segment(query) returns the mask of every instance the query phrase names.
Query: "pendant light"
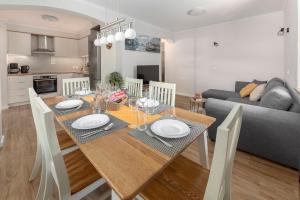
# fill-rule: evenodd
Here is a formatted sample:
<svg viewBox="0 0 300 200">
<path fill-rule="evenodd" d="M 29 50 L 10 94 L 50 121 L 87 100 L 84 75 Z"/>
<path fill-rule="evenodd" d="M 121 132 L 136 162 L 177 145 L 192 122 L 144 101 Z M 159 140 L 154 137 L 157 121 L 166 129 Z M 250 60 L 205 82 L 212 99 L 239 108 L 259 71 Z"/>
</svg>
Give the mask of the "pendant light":
<svg viewBox="0 0 300 200">
<path fill-rule="evenodd" d="M 123 31 L 122 32 L 122 28 L 123 27 L 119 26 L 119 30 L 118 31 L 115 35 L 115 39 L 117 42 L 121 42 L 125 40 L 125 35 Z"/>
<path fill-rule="evenodd" d="M 102 34 L 102 37 L 100 39 L 100 45 L 104 45 L 108 44 L 107 37 L 106 39 L 105 34 Z"/>
<path fill-rule="evenodd" d="M 125 38 L 128 39 L 134 39 L 136 36 L 136 32 L 133 28 L 132 30 L 132 23 L 129 23 L 128 26 L 128 28 L 125 32 Z"/>
<path fill-rule="evenodd" d="M 94 45 L 98 47 L 101 46 L 100 38 L 99 33 L 97 33 L 97 37 L 94 41 Z"/>
<path fill-rule="evenodd" d="M 114 43 L 115 41 L 115 37 L 112 33 L 112 31 L 107 37 L 107 42 L 110 43 Z"/>
</svg>

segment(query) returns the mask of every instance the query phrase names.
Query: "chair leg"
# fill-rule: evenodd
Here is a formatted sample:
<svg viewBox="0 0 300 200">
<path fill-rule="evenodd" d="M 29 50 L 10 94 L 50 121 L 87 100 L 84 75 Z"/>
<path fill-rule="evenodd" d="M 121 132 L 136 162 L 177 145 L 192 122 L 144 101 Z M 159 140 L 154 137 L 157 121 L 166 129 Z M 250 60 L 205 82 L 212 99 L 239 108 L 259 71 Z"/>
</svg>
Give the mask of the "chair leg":
<svg viewBox="0 0 300 200">
<path fill-rule="evenodd" d="M 36 177 L 41 166 L 41 156 L 42 158 L 41 151 L 41 147 L 39 143 L 37 143 L 37 150 L 35 160 L 31 174 L 29 180 L 29 182 L 33 181 Z"/>
<path fill-rule="evenodd" d="M 114 190 L 112 190 L 111 193 L 111 200 L 120 200 L 119 196 L 116 194 Z"/>
<path fill-rule="evenodd" d="M 36 197 L 36 200 L 44 200 L 44 195 L 46 184 L 46 166 L 44 162 L 43 161 L 42 166 L 41 177 L 38 190 Z"/>
<path fill-rule="evenodd" d="M 43 200 L 48 200 L 52 199 L 53 189 L 54 181 L 53 177 L 51 173 L 51 169 L 46 169 L 45 176 L 45 187 Z"/>
</svg>

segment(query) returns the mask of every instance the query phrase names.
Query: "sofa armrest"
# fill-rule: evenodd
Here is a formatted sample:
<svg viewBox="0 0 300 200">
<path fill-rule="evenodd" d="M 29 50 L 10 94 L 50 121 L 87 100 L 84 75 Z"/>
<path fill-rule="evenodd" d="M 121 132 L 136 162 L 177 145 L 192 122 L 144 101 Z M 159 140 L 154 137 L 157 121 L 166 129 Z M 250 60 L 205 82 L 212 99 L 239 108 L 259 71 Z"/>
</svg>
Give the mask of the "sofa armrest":
<svg viewBox="0 0 300 200">
<path fill-rule="evenodd" d="M 241 92 L 239 91 L 251 82 L 236 81 L 235 84 L 235 92 L 237 93 Z"/>
<path fill-rule="evenodd" d="M 243 106 L 243 119 L 238 148 L 240 149 L 254 154 L 283 164 L 294 168 L 299 169 L 300 149 L 300 114 L 291 112 L 272 109 L 263 107 L 244 104 L 240 104 Z M 215 117 L 217 120 L 209 130 L 209 137 L 215 141 L 217 127 L 221 124 L 235 104 L 236 103 L 232 102 L 214 99 L 209 99 L 206 103 L 206 112 L 208 116 Z"/>
</svg>

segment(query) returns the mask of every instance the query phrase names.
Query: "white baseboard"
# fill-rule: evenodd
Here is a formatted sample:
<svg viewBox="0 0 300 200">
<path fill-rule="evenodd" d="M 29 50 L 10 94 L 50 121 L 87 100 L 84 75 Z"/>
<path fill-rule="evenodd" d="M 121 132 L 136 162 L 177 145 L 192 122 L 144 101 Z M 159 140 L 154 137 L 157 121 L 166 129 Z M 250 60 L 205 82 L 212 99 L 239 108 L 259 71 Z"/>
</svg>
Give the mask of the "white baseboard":
<svg viewBox="0 0 300 200">
<path fill-rule="evenodd" d="M 4 135 L 2 135 L 0 139 L 0 150 L 4 145 Z"/>
</svg>

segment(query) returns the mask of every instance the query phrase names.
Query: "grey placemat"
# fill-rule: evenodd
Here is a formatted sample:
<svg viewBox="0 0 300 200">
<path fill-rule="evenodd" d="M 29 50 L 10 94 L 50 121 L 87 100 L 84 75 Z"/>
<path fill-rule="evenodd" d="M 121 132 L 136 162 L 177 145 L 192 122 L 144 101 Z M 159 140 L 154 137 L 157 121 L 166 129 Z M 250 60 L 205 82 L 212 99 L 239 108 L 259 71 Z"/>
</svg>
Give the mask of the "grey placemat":
<svg viewBox="0 0 300 200">
<path fill-rule="evenodd" d="M 192 122 L 186 121 L 188 120 L 180 119 L 176 118 L 176 119 L 181 121 L 191 126 L 192 126 L 190 134 L 186 137 L 173 139 L 160 137 L 160 138 L 173 145 L 171 148 L 166 146 L 162 143 L 160 142 L 156 139 L 149 136 L 144 132 L 137 129 L 131 130 L 129 134 L 134 137 L 146 144 L 159 151 L 171 157 L 175 156 L 178 152 L 180 152 L 184 149 L 186 145 L 191 143 L 193 141 L 201 134 L 207 129 L 207 126 L 203 124 Z M 163 117 L 165 118 L 160 118 L 163 119 L 167 119 L 170 117 Z M 148 130 L 150 130 L 151 123 L 148 127 Z M 175 118 L 171 118 L 169 119 L 173 119 Z"/>
<path fill-rule="evenodd" d="M 70 113 L 80 111 L 78 110 L 86 109 L 90 107 L 90 105 L 87 101 L 83 100 L 82 101 L 84 102 L 80 108 L 64 109 L 56 109 L 55 106 L 57 105 L 54 105 L 50 107 L 56 115 L 65 115 Z"/>
<path fill-rule="evenodd" d="M 71 124 L 76 120 L 78 119 L 78 118 L 70 120 L 67 120 L 63 122 L 66 127 L 67 127 L 77 140 L 78 141 L 81 143 L 85 143 L 87 142 L 95 139 L 102 136 L 107 135 L 120 129 L 124 128 L 128 126 L 128 123 L 113 116 L 109 114 L 106 115 L 108 115 L 110 119 L 109 123 L 105 124 L 107 125 L 111 123 L 114 123 L 114 125 L 111 129 L 107 131 L 103 131 L 86 138 L 82 138 L 81 135 L 87 133 L 102 129 L 104 127 L 100 127 L 95 129 L 84 130 L 80 130 L 72 128 Z"/>
<path fill-rule="evenodd" d="M 149 115 L 154 115 L 159 114 L 171 108 L 171 106 L 164 104 L 159 104 L 159 106 L 151 108 L 148 108 L 150 112 L 149 111 Z M 140 110 L 144 111 L 147 109 L 143 108 L 139 108 Z"/>
</svg>

